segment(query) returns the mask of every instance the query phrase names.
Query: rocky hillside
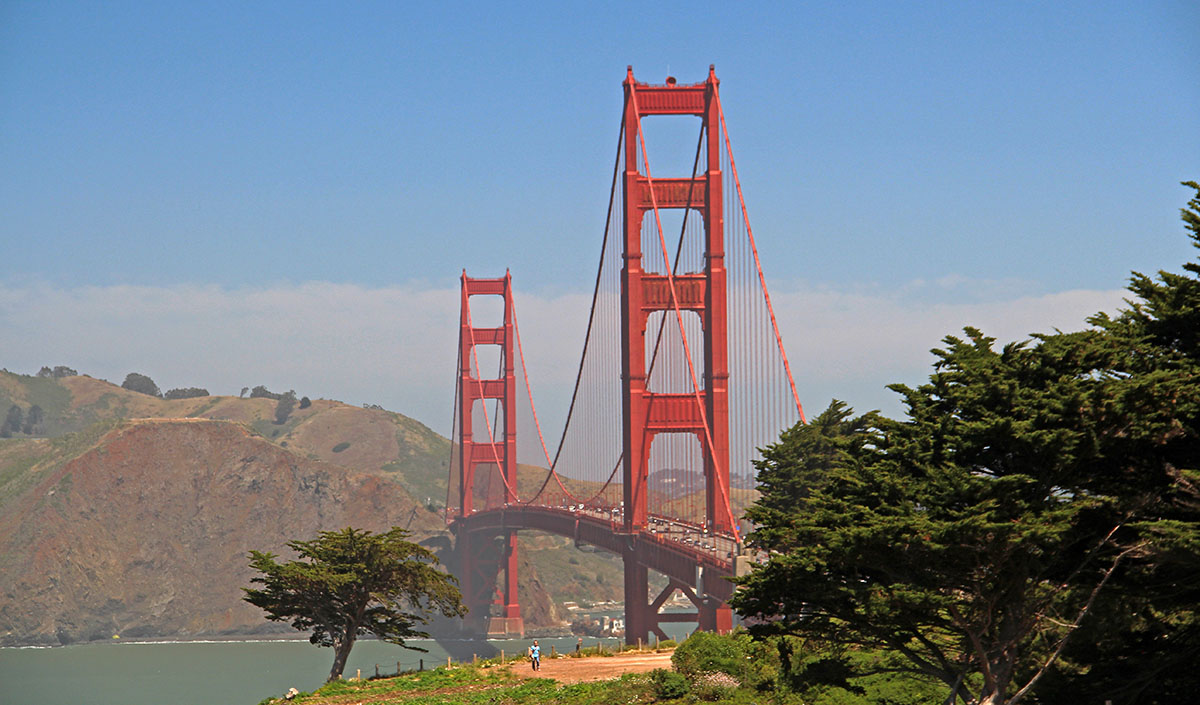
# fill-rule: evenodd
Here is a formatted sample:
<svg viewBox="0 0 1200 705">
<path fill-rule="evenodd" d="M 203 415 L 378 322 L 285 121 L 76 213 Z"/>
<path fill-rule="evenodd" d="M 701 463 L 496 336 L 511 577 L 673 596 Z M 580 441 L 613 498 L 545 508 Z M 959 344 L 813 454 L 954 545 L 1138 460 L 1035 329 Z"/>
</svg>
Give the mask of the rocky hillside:
<svg viewBox="0 0 1200 705">
<path fill-rule="evenodd" d="M 16 458 L 25 471 L 2 485 L 6 500 L 0 508 L 0 643 L 63 643 L 113 637 L 179 637 L 255 633 L 269 628 L 260 611 L 242 601 L 239 587 L 250 584 L 245 552 L 253 547 L 281 552 L 289 539 L 315 536 L 318 531 L 350 525 L 378 531 L 393 525 L 409 525 L 418 533 L 430 534 L 440 527 L 439 517 L 422 507 L 395 482 L 280 449 L 235 422 L 203 420 L 116 422 L 27 448 L 5 447 L 6 459 Z"/>
<path fill-rule="evenodd" d="M 313 538 L 319 531 L 351 525 L 378 531 L 394 525 L 408 526 L 419 540 L 445 534 L 441 514 L 445 501 L 450 442 L 410 417 L 377 408 L 367 409 L 318 398 L 277 423 L 275 399 L 211 396 L 166 400 L 86 376 L 36 377 L 0 371 L 0 424 L 13 406 L 25 420 L 0 439 L 0 645 L 65 643 L 112 638 L 235 636 L 289 630 L 242 601 L 240 588 L 250 584 L 245 552 L 253 548 L 285 554 L 287 540 Z M 581 551 L 565 538 L 528 531 L 520 536 L 520 598 L 527 627 L 548 627 L 568 619 L 561 602 L 622 599 L 621 560 L 601 552 Z M 522 467 L 519 482 L 525 490 L 541 485 L 544 470 Z"/>
</svg>

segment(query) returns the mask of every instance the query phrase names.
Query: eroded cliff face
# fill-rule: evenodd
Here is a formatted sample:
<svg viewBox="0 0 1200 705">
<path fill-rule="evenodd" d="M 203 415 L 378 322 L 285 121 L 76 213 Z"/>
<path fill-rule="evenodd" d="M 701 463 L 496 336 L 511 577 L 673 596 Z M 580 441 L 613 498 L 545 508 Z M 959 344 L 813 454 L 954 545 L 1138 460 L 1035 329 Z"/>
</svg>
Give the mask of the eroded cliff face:
<svg viewBox="0 0 1200 705">
<path fill-rule="evenodd" d="M 245 553 L 252 548 L 287 555 L 286 541 L 315 537 L 319 531 L 353 526 L 376 531 L 407 525 L 419 536 L 441 531 L 441 518 L 420 506 L 396 482 L 289 451 L 253 434 L 245 425 L 226 421 L 173 419 L 122 422 L 80 453 L 46 467 L 26 469 L 32 481 L 4 503 L 0 518 L 0 644 L 25 643 L 59 644 L 94 639 L 167 637 L 177 638 L 287 631 L 287 626 L 265 621 L 261 611 L 240 599 L 252 575 Z"/>
</svg>

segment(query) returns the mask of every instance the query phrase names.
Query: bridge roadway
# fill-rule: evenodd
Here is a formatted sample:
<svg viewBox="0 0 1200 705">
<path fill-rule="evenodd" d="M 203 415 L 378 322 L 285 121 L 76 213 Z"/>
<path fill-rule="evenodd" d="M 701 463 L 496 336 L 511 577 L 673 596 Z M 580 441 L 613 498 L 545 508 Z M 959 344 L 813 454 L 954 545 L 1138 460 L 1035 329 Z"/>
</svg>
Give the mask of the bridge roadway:
<svg viewBox="0 0 1200 705">
<path fill-rule="evenodd" d="M 647 529 L 630 534 L 624 532 L 623 517 L 620 509 L 607 510 L 574 506 L 556 507 L 510 505 L 506 507 L 477 511 L 469 516 L 454 519 L 450 526 L 454 532 L 487 533 L 515 530 L 539 530 L 571 538 L 577 543 L 589 544 L 622 557 L 631 551 L 638 562 L 699 593 L 726 603 L 733 593 L 733 583 L 724 578 L 734 575 L 734 560 L 738 547 L 732 535 L 710 533 L 699 527 L 652 514 Z"/>
</svg>

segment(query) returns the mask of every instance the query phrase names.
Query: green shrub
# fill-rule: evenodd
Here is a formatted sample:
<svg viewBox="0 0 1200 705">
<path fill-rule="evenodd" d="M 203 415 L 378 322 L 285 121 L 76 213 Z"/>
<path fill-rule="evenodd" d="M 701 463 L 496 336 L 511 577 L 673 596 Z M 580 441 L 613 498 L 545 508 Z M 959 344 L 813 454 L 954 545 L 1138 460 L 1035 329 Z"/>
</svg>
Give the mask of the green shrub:
<svg viewBox="0 0 1200 705">
<path fill-rule="evenodd" d="M 682 674 L 659 668 L 650 672 L 649 676 L 656 699 L 675 699 L 684 697 L 688 691 L 688 681 Z"/>
<path fill-rule="evenodd" d="M 339 443 L 332 448 L 332 453 L 339 453 L 345 450 L 350 447 L 350 442 L 343 441 Z"/>
<path fill-rule="evenodd" d="M 669 639 L 658 642 L 658 648 L 663 649 L 672 649 L 677 647 L 677 642 L 672 639 Z"/>
<path fill-rule="evenodd" d="M 677 647 L 672 657 L 672 663 L 675 670 L 684 675 L 693 685 L 702 673 L 721 672 L 741 681 L 746 672 L 747 648 L 749 637 L 742 634 L 719 635 L 711 632 L 697 631 Z"/>
</svg>

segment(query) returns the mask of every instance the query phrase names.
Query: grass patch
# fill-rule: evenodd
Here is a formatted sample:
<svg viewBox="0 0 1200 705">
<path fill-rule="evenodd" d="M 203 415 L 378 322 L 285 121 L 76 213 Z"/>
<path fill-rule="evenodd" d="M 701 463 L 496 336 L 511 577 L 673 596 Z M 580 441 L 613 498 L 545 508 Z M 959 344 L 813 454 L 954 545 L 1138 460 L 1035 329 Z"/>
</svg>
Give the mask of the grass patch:
<svg viewBox="0 0 1200 705">
<path fill-rule="evenodd" d="M 212 409 L 219 404 L 221 400 L 220 397 L 215 396 L 211 396 L 209 400 L 188 414 L 188 417 L 195 418 L 200 417 Z"/>
<path fill-rule="evenodd" d="M 450 443 L 418 422 L 398 414 L 392 414 L 392 420 L 397 425 L 396 438 L 399 451 L 398 457 L 381 468 L 384 472 L 395 475 L 402 486 L 420 502 L 424 503 L 427 498 L 443 503 L 446 495 L 447 465 L 450 453 Z"/>
<path fill-rule="evenodd" d="M 36 484 L 39 479 L 56 470 L 68 461 L 77 457 L 96 445 L 103 436 L 122 424 L 121 419 L 111 419 L 95 423 L 83 430 L 50 439 L 20 440 L 14 439 L 6 442 L 0 449 L 7 450 L 10 445 L 20 444 L 12 455 L 4 451 L 0 466 L 0 505 L 4 504 Z"/>
<path fill-rule="evenodd" d="M 329 705 L 365 701 L 398 705 L 529 705 L 533 703 L 560 703 L 564 705 L 614 705 L 618 703 L 654 703 L 656 699 L 650 677 L 644 674 L 629 675 L 613 680 L 562 686 L 550 679 L 519 679 L 507 669 L 497 668 L 492 662 L 476 666 L 466 665 L 361 681 L 354 680 L 329 683 L 311 694 L 305 694 L 290 702 L 312 705 Z M 269 699 L 260 704 L 286 702 L 280 699 Z"/>
</svg>

